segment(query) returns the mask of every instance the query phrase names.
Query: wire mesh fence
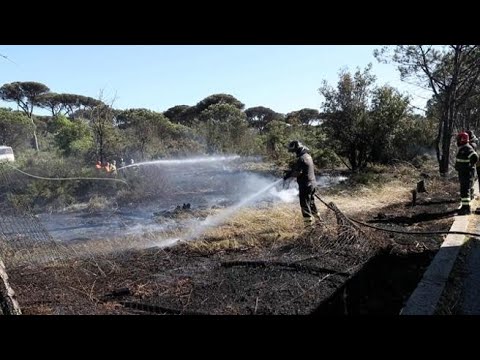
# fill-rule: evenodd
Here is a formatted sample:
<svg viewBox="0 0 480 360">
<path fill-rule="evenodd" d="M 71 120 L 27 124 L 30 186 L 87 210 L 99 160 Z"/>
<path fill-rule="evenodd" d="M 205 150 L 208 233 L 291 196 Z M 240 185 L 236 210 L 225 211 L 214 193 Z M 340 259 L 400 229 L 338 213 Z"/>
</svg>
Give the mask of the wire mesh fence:
<svg viewBox="0 0 480 360">
<path fill-rule="evenodd" d="M 55 241 L 29 207 L 21 202 L 16 201 L 15 195 L 18 195 L 17 187 L 20 180 L 13 174 L 11 170 L 0 163 L 0 188 L 2 192 L 1 197 L 2 205 L 0 211 L 0 256 L 3 260 L 7 269 L 19 266 L 42 264 L 52 261 L 59 261 L 66 258 L 68 251 L 66 247 Z"/>
<path fill-rule="evenodd" d="M 333 202 L 328 204 L 330 211 L 325 219 L 320 224 L 312 229 L 302 240 L 302 242 L 314 248 L 315 252 L 324 256 L 325 261 L 330 263 L 331 267 L 340 272 L 350 272 L 354 271 L 370 260 L 385 248 L 390 243 L 384 239 L 374 235 L 372 232 L 361 229 L 351 221 L 347 217 Z"/>
</svg>

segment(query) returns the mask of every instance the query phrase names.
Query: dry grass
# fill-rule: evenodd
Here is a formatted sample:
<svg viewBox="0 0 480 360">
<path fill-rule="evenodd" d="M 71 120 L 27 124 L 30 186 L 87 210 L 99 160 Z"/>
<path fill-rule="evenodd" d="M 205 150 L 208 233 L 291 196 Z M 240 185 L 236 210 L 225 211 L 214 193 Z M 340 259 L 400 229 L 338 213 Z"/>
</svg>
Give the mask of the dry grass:
<svg viewBox="0 0 480 360">
<path fill-rule="evenodd" d="M 323 196 L 319 195 L 327 202 L 334 202 L 341 210 L 347 214 L 352 215 L 365 212 L 394 203 L 408 202 L 412 200 L 411 192 L 416 186 L 417 181 L 424 179 L 420 174 L 427 173 L 430 177 L 426 180 L 427 186 L 427 190 L 441 194 L 446 179 L 439 178 L 435 163 L 431 162 L 427 162 L 420 168 L 416 168 L 411 163 L 402 162 L 401 164 L 393 166 L 376 166 L 371 169 L 371 173 L 377 174 L 380 181 L 373 182 L 367 185 L 349 184 L 326 190 Z"/>
<path fill-rule="evenodd" d="M 95 195 L 90 198 L 90 199 L 87 205 L 87 211 L 91 213 L 94 212 L 103 210 L 107 209 L 110 205 L 110 203 L 108 199 L 104 196 L 99 195 Z"/>
<path fill-rule="evenodd" d="M 361 212 L 366 212 L 397 202 L 405 202 L 411 200 L 411 191 L 413 188 L 413 184 L 406 184 L 400 181 L 395 181 L 376 188 L 361 187 L 354 191 L 348 190 L 344 190 L 334 195 L 320 195 L 325 202 L 334 202 L 339 208 L 341 210 L 347 214 L 355 214 Z"/>
<path fill-rule="evenodd" d="M 208 253 L 227 250 L 240 250 L 245 248 L 266 247 L 284 243 L 290 241 L 302 230 L 303 222 L 298 206 L 292 206 L 292 204 L 282 204 L 267 208 L 247 208 L 242 210 L 223 224 L 217 227 L 207 230 L 197 241 L 189 242 L 186 247 L 191 251 L 203 253 Z"/>
</svg>

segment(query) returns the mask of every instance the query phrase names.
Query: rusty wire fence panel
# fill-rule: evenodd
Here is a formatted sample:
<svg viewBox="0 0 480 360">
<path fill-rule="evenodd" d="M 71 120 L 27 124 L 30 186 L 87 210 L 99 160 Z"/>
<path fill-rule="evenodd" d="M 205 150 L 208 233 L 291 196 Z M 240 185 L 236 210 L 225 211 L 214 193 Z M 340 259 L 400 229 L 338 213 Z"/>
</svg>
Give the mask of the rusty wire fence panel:
<svg viewBox="0 0 480 360">
<path fill-rule="evenodd" d="M 306 235 L 303 241 L 313 248 L 317 254 L 323 257 L 330 266 L 340 272 L 347 272 L 352 273 L 369 261 L 387 247 L 390 243 L 389 241 L 376 235 L 370 231 L 361 229 L 351 221 L 338 209 L 334 203 L 329 203 L 330 210 L 327 214 L 327 217 L 321 225 L 314 228 Z"/>
<path fill-rule="evenodd" d="M 71 255 L 69 250 L 59 242 L 54 240 L 39 220 L 28 207 L 16 199 L 14 195 L 18 195 L 18 191 L 15 190 L 19 183 L 23 186 L 26 186 L 26 182 L 17 175 L 13 173 L 12 169 L 0 164 L 0 199 L 1 203 L 0 212 L 0 256 L 4 261 L 7 269 L 19 266 L 28 266 L 63 261 Z"/>
</svg>

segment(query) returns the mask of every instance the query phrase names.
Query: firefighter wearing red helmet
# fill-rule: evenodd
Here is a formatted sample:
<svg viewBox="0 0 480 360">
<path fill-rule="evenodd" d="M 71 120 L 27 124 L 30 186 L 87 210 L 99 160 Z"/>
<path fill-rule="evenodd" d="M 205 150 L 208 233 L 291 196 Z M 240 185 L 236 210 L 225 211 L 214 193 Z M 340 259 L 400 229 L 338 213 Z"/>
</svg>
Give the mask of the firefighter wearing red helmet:
<svg viewBox="0 0 480 360">
<path fill-rule="evenodd" d="M 471 201 L 470 194 L 470 189 L 473 183 L 472 168 L 474 168 L 479 158 L 476 152 L 469 143 L 469 135 L 465 132 L 460 132 L 456 137 L 458 149 L 455 165 L 459 177 L 460 187 L 461 207 L 458 213 L 460 215 L 466 215 L 471 213 L 470 202 Z"/>
<path fill-rule="evenodd" d="M 474 183 L 478 180 L 478 174 L 480 171 L 480 161 L 476 163 L 476 167 L 473 167 L 472 172 L 473 179 L 472 186 L 470 190 L 471 200 L 475 199 L 474 198 L 474 186 L 473 188 Z M 478 138 L 477 138 L 472 130 L 467 130 L 466 132 L 469 136 L 469 143 L 472 147 L 477 153 L 478 155 Z"/>
</svg>

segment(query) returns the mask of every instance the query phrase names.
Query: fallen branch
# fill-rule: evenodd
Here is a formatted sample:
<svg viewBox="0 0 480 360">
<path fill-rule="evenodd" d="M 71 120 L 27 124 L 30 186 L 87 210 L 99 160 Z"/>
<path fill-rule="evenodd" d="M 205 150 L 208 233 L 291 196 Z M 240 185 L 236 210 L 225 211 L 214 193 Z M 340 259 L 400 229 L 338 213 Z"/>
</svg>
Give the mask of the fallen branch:
<svg viewBox="0 0 480 360">
<path fill-rule="evenodd" d="M 320 273 L 325 273 L 329 274 L 346 276 L 350 276 L 351 274 L 347 272 L 341 272 L 333 269 L 316 267 L 308 266 L 300 264 L 293 262 L 286 262 L 264 261 L 228 261 L 226 262 L 221 262 L 220 266 L 226 267 L 243 266 L 262 267 L 277 266 L 290 268 L 298 271 L 302 271 L 310 273 L 317 275 Z"/>
<path fill-rule="evenodd" d="M 193 312 L 177 309 L 171 308 L 167 308 L 162 306 L 147 304 L 140 303 L 136 302 L 122 301 L 119 303 L 126 308 L 131 308 L 137 310 L 153 313 L 163 314 L 182 315 L 208 315 L 208 314 L 197 312 Z"/>
</svg>

